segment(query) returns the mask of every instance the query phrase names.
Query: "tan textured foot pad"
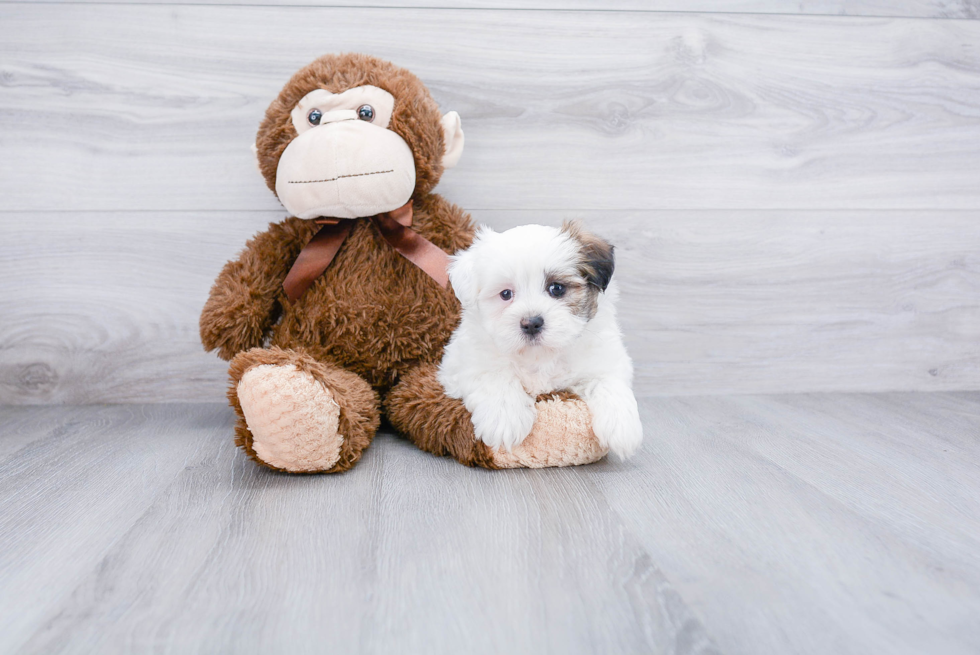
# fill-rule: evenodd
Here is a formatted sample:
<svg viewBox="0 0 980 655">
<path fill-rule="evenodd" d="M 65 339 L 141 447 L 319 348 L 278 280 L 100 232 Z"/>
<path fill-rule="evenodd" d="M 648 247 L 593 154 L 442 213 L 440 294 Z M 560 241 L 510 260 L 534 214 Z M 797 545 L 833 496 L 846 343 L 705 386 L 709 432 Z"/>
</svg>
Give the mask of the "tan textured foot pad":
<svg viewBox="0 0 980 655">
<path fill-rule="evenodd" d="M 571 466 L 592 463 L 601 459 L 607 454 L 608 450 L 600 445 L 591 428 L 591 415 L 585 402 L 579 399 L 563 400 L 556 398 L 536 402 L 537 417 L 531 432 L 526 439 L 509 453 L 503 450 L 493 453 L 494 464 L 502 468 L 537 468 Z"/>
<path fill-rule="evenodd" d="M 327 470 L 338 461 L 344 437 L 338 433 L 340 408 L 330 391 L 310 375 L 290 365 L 259 365 L 248 370 L 242 377 L 237 388 L 238 397 L 248 427 L 253 437 L 252 447 L 261 460 L 272 466 L 293 472 L 305 472 Z"/>
</svg>

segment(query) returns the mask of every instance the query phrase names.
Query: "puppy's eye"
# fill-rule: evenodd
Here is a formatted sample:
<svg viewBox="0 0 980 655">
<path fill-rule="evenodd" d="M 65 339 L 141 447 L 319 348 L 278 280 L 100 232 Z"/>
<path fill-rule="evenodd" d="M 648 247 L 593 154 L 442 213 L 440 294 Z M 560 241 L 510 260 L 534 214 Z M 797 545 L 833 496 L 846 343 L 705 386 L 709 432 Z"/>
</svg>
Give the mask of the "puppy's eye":
<svg viewBox="0 0 980 655">
<path fill-rule="evenodd" d="M 548 294 L 555 298 L 560 298 L 564 296 L 566 292 L 565 286 L 558 282 L 554 282 L 549 285 L 548 290 Z"/>
<path fill-rule="evenodd" d="M 310 124 L 315 126 L 320 124 L 322 116 L 322 112 L 318 109 L 312 109 L 308 115 L 308 120 Z"/>
<path fill-rule="evenodd" d="M 511 300 L 513 296 L 513 292 L 509 289 L 504 289 L 506 290 L 501 291 L 499 295 L 502 300 L 506 301 Z"/>
<path fill-rule="evenodd" d="M 375 111 L 371 105 L 365 104 L 358 108 L 357 112 L 359 120 L 363 120 L 368 122 L 372 122 L 375 116 Z"/>
</svg>

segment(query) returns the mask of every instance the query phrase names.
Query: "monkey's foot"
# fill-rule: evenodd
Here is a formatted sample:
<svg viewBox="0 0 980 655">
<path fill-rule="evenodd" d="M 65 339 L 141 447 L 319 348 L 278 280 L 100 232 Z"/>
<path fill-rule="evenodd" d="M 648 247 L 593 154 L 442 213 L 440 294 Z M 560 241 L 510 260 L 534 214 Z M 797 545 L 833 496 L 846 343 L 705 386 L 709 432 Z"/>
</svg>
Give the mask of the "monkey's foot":
<svg viewBox="0 0 980 655">
<path fill-rule="evenodd" d="M 608 449 L 601 446 L 591 428 L 592 416 L 585 402 L 572 394 L 557 393 L 538 397 L 536 404 L 537 416 L 531 432 L 522 443 L 514 447 L 510 453 L 502 449 L 492 452 L 493 464 L 500 468 L 537 468 L 581 465 L 598 461 L 607 454 Z"/>
<path fill-rule="evenodd" d="M 229 401 L 239 417 L 236 427 L 236 443 L 255 461 L 270 468 L 293 473 L 342 472 L 354 466 L 371 442 L 379 424 L 379 399 L 369 384 L 354 373 L 315 359 L 304 352 L 274 348 L 256 348 L 236 355 L 230 365 Z"/>
<path fill-rule="evenodd" d="M 237 393 L 247 426 L 252 436 L 251 447 L 260 460 L 274 468 L 295 472 L 323 471 L 332 468 L 339 459 L 344 438 L 339 432 L 340 407 L 330 390 L 308 373 L 300 371 L 292 364 L 282 366 L 266 364 L 250 368 L 238 382 Z"/>
</svg>

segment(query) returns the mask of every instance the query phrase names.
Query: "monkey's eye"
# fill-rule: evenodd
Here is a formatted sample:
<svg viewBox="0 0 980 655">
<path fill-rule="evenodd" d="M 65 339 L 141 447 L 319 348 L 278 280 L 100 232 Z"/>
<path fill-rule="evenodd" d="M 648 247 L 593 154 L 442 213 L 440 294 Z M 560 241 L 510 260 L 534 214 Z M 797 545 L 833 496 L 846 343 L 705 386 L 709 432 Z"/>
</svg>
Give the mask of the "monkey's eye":
<svg viewBox="0 0 980 655">
<path fill-rule="evenodd" d="M 560 298 L 564 296 L 566 292 L 565 286 L 558 282 L 554 282 L 548 286 L 548 294 L 555 298 Z"/>
<path fill-rule="evenodd" d="M 308 122 L 313 126 L 319 125 L 322 117 L 322 112 L 318 109 L 312 109 L 308 115 Z"/>
<path fill-rule="evenodd" d="M 373 121 L 375 114 L 375 110 L 371 105 L 365 104 L 360 106 L 357 111 L 359 119 L 369 122 Z"/>
<path fill-rule="evenodd" d="M 501 291 L 499 295 L 504 301 L 508 301 L 512 299 L 513 295 L 513 291 L 509 289 L 504 289 L 506 290 Z"/>
</svg>

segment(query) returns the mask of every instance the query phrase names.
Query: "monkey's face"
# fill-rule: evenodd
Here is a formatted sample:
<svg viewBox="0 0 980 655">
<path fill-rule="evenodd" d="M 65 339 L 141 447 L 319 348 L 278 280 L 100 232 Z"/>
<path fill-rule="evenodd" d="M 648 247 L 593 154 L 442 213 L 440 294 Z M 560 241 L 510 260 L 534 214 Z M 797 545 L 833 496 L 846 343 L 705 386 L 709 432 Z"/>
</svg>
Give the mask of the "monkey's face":
<svg viewBox="0 0 980 655">
<path fill-rule="evenodd" d="M 280 158 L 276 179 L 276 192 L 284 206 L 297 217 L 306 219 L 320 217 L 355 218 L 392 210 L 406 203 L 415 188 L 415 167 L 412 151 L 404 140 L 388 128 L 394 105 L 394 96 L 379 88 L 365 84 L 336 95 L 320 88 L 308 94 L 291 110 L 292 123 L 298 135 L 288 146 Z"/>
<path fill-rule="evenodd" d="M 298 218 L 309 219 L 320 217 L 355 218 L 391 211 L 407 203 L 414 193 L 426 193 L 436 184 L 443 168 L 456 164 L 464 144 L 459 117 L 454 111 L 442 116 L 424 86 L 413 75 L 386 62 L 361 55 L 325 56 L 296 74 L 267 112 L 256 143 L 260 168 L 286 209 Z"/>
</svg>

